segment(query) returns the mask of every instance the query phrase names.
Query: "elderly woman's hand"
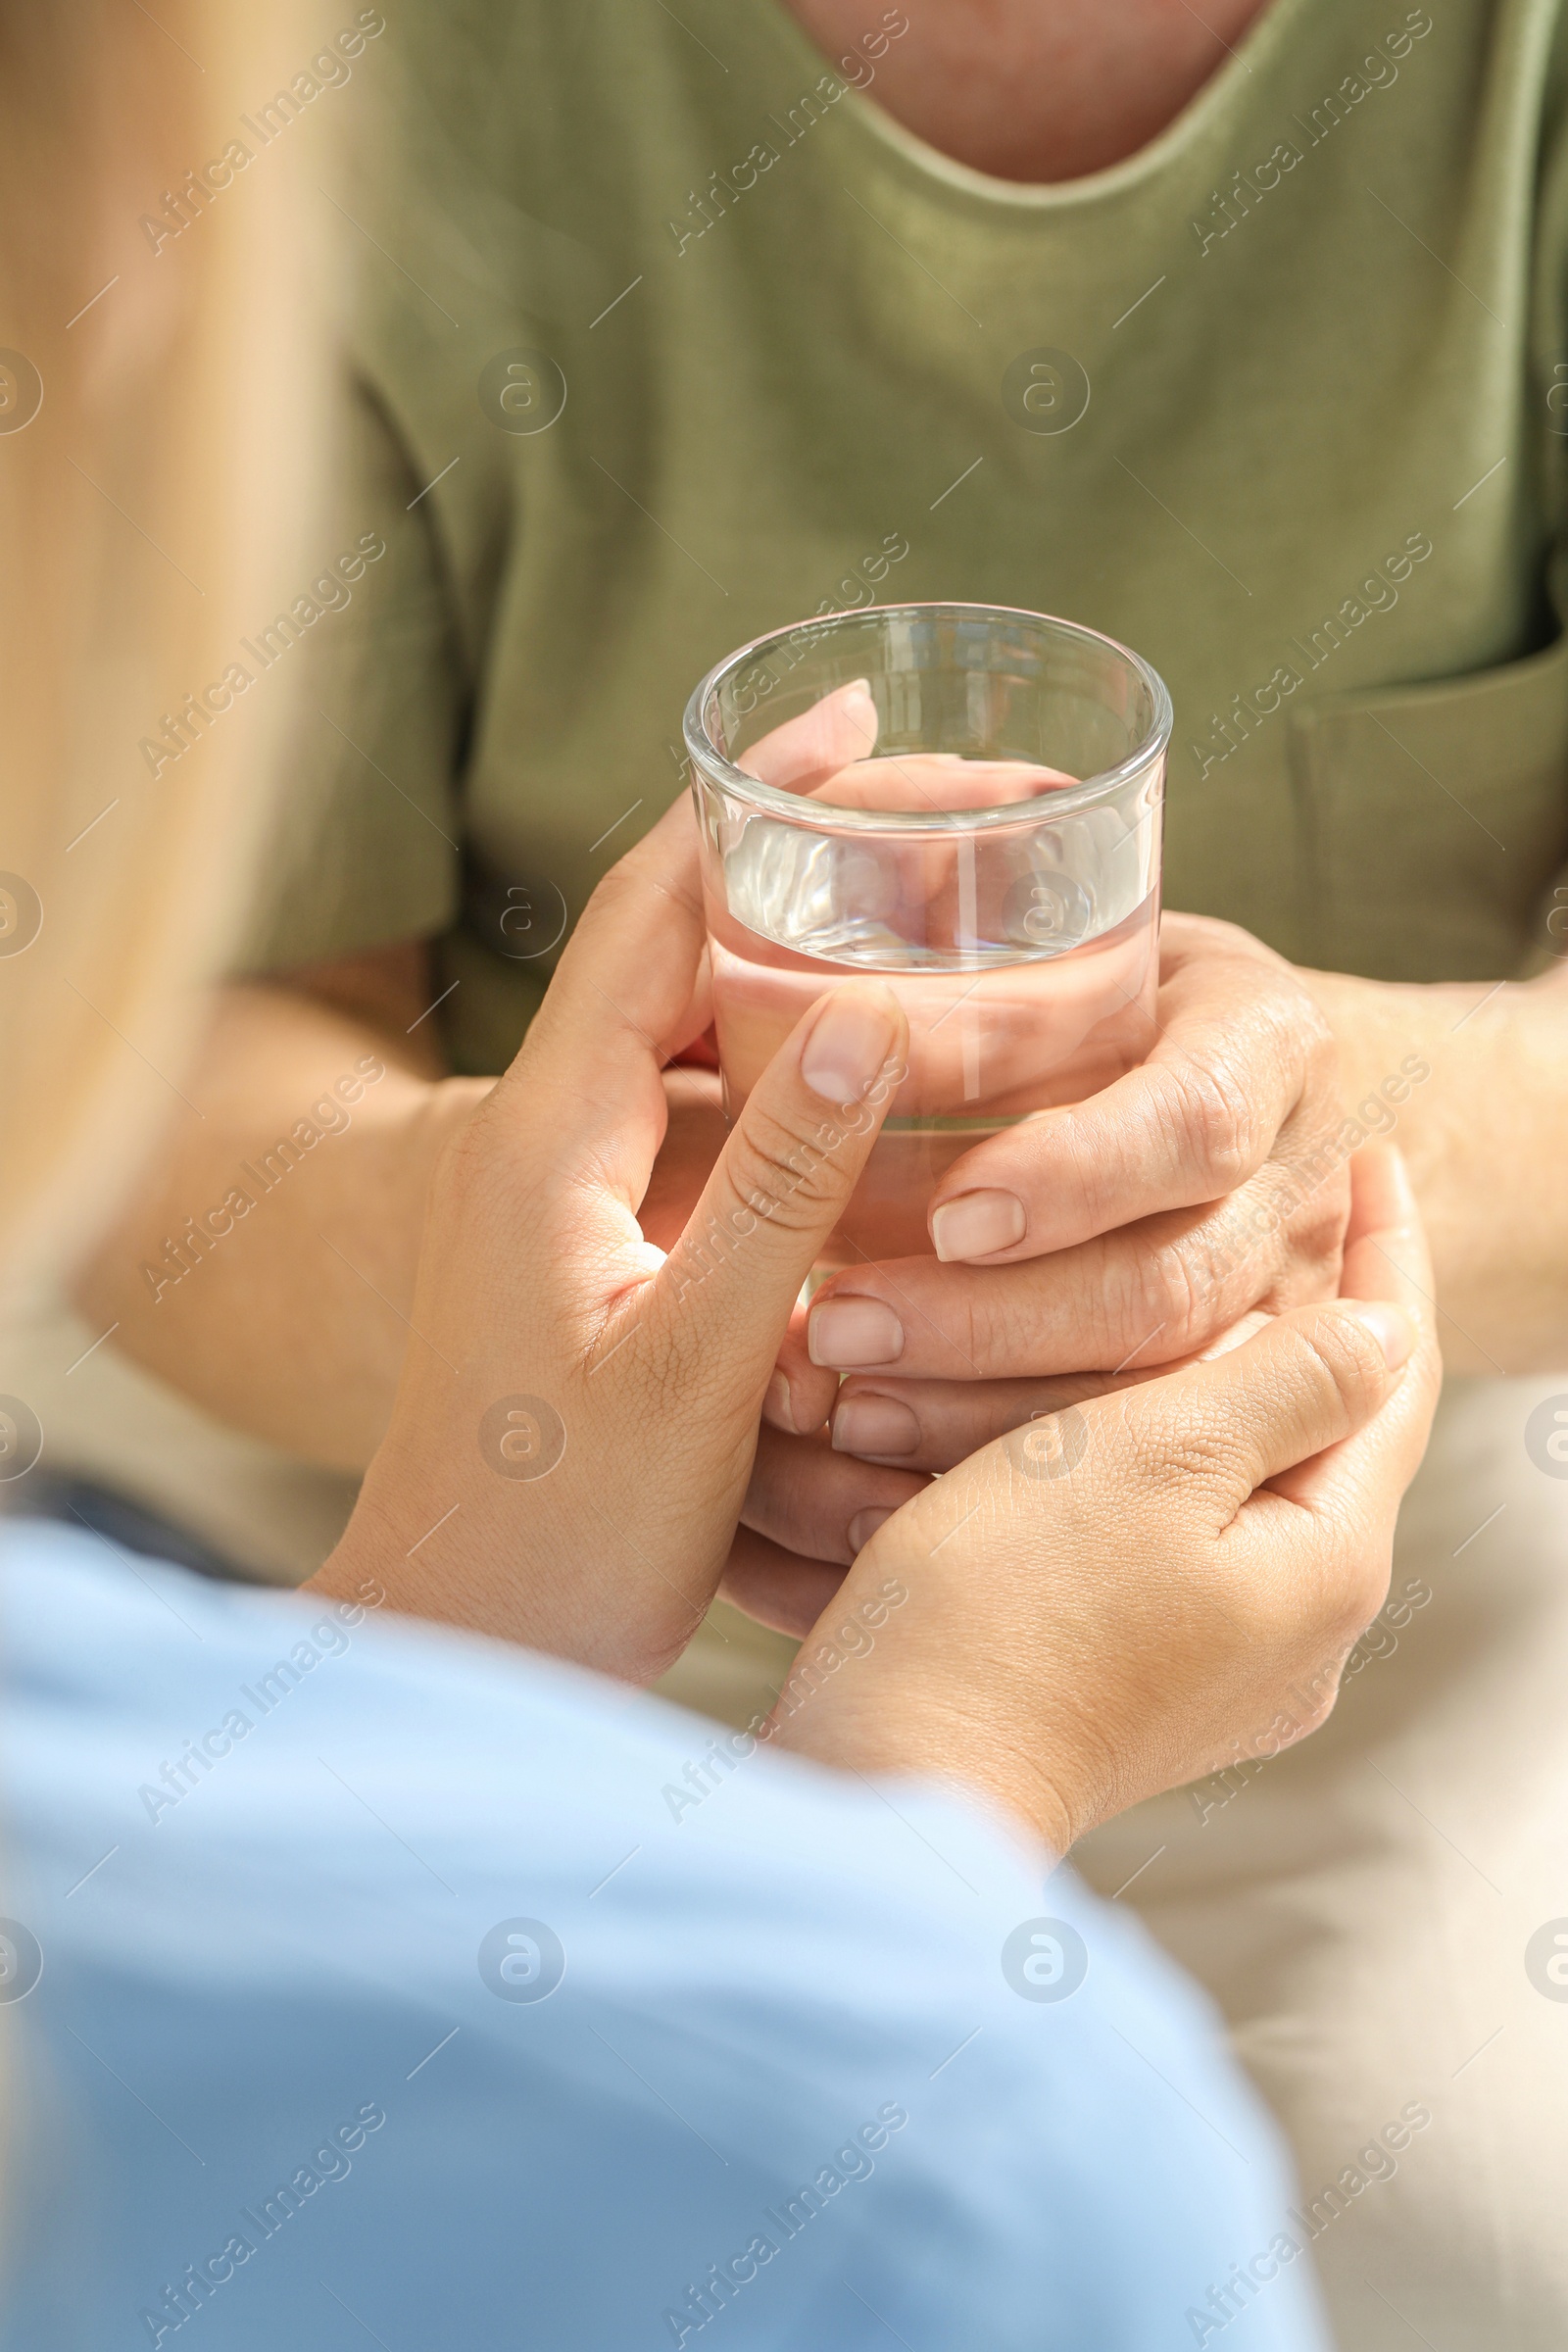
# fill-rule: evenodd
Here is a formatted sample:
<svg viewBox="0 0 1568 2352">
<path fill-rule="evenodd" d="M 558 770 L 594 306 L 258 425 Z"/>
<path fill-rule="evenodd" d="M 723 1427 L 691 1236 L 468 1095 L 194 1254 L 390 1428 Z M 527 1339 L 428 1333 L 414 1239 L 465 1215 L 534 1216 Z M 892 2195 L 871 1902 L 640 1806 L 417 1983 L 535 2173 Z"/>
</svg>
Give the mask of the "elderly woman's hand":
<svg viewBox="0 0 1568 2352">
<path fill-rule="evenodd" d="M 871 1458 L 943 1468 L 968 1450 L 967 1431 L 998 1404 L 956 1396 L 954 1386 L 1161 1367 L 1202 1348 L 1242 1317 L 1334 1296 L 1348 1203 L 1336 1045 L 1298 976 L 1281 957 L 1235 925 L 1170 913 L 1162 922 L 1156 1025 L 1144 1062 L 1087 1101 L 1032 1116 L 978 1144 L 953 1165 L 934 1194 L 929 1219 L 934 1254 L 838 1273 L 812 1299 L 808 1348 L 791 1350 L 793 1427 L 815 1427 L 832 1412 L 834 1446 Z M 839 1396 L 838 1374 L 856 1374 Z"/>
<path fill-rule="evenodd" d="M 1312 1730 L 1333 1705 L 1345 1657 L 1386 1597 L 1396 1511 L 1426 1444 L 1440 1380 L 1428 1255 L 1400 1160 L 1386 1146 L 1358 1154 L 1341 1298 L 1288 1310 L 1222 1354 L 1017 1427 L 925 1489 L 873 1536 L 805 1643 L 772 1723 L 781 1740 L 857 1769 L 936 1772 L 985 1788 L 1061 1852 L 1090 1826 L 1135 1801 L 1242 1757 L 1268 1756 Z"/>
</svg>

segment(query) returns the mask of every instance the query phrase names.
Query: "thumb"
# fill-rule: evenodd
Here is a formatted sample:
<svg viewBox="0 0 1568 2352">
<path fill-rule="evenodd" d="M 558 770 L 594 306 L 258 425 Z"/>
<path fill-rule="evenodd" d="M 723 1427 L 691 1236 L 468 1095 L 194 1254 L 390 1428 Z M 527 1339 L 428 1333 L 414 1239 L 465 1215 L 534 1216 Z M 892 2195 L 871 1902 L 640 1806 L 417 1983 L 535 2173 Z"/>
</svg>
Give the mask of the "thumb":
<svg viewBox="0 0 1568 2352">
<path fill-rule="evenodd" d="M 656 1279 L 650 1312 L 663 1328 L 673 1360 L 748 1419 L 756 1418 L 799 1292 L 848 1204 L 906 1067 L 907 1025 L 898 998 L 886 983 L 858 980 L 840 984 L 805 1016 L 755 1085 L 684 1232 Z"/>
<path fill-rule="evenodd" d="M 1367 1428 L 1400 1383 L 1414 1339 L 1409 1320 L 1393 1301 L 1340 1299 L 1287 1310 L 1269 1321 L 1242 1346 L 1129 1393 L 1121 1402 L 1123 1418 L 1143 1457 L 1159 1461 L 1163 1476 L 1224 1528 L 1257 1489 Z"/>
</svg>

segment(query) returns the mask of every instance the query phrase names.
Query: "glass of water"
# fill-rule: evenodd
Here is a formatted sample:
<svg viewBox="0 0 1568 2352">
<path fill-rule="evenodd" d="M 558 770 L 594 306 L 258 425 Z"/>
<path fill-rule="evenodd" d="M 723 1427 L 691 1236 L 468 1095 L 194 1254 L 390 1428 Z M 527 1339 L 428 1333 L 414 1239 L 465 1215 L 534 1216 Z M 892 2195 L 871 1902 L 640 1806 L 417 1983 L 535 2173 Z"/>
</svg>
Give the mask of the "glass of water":
<svg viewBox="0 0 1568 2352">
<path fill-rule="evenodd" d="M 926 1213 L 933 1189 L 962 1152 L 1004 1127 L 1097 1092 L 1143 1058 L 1153 1037 L 1164 762 L 1172 716 L 1168 691 L 1148 662 L 1107 637 L 1061 619 L 973 604 L 865 608 L 778 631 L 734 653 L 696 687 L 684 718 L 699 822 L 718 1051 L 730 1118 L 807 1007 L 844 979 L 874 973 L 892 984 L 909 1019 L 908 1058 L 866 1170 L 822 1262 L 825 1268 L 930 1250 Z"/>
</svg>

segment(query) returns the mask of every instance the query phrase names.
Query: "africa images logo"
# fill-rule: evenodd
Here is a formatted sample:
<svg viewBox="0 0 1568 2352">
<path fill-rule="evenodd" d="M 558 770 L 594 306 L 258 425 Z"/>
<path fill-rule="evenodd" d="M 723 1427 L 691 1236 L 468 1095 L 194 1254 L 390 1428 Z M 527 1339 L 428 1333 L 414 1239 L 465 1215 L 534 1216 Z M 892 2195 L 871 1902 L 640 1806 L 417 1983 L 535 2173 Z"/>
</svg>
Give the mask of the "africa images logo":
<svg viewBox="0 0 1568 2352">
<path fill-rule="evenodd" d="M 1527 1454 L 1536 1467 L 1547 1476 L 1561 1479 L 1568 1478 L 1568 1394 L 1558 1394 L 1540 1400 L 1525 1423 L 1524 1442 Z"/>
<path fill-rule="evenodd" d="M 488 1989 L 500 1999 L 516 2003 L 536 2003 L 549 1997 L 560 1986 L 565 1972 L 565 1954 L 561 1939 L 547 1924 L 534 1918 L 504 1919 L 483 1936 L 477 1954 L 478 1973 Z"/>
<path fill-rule="evenodd" d="M 566 1431 L 561 1416 L 546 1399 L 525 1393 L 504 1396 L 489 1407 L 479 1423 L 478 1447 L 488 1466 L 504 1479 L 529 1482 L 547 1475 L 559 1464 L 566 1446 Z"/>
</svg>

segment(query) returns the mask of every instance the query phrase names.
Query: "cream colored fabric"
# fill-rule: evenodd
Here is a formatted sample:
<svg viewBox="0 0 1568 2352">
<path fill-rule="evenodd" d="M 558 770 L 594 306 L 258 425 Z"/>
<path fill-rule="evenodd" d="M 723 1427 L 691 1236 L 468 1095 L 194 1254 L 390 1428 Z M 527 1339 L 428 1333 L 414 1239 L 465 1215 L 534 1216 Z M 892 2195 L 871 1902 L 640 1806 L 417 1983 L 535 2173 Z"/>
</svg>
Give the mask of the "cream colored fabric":
<svg viewBox="0 0 1568 2352">
<path fill-rule="evenodd" d="M 1319 1736 L 1252 1773 L 1233 1773 L 1136 1809 L 1087 1840 L 1073 1858 L 1099 1889 L 1137 1906 L 1161 1942 L 1210 1987 L 1230 2021 L 1239 2053 L 1291 2133 L 1307 2200 L 1351 2168 L 1367 2185 L 1346 2188 L 1313 2245 L 1344 2352 L 1562 2351 L 1568 2322 L 1568 2002 L 1547 1997 L 1526 1977 L 1526 1943 L 1542 1924 L 1568 1916 L 1568 1478 L 1545 1474 L 1525 1452 L 1525 1421 L 1540 1399 L 1568 1394 L 1567 1373 L 1545 1380 L 1450 1381 L 1432 1448 L 1401 1518 L 1390 1609 L 1361 1650 L 1335 1716 Z M 1410 2104 L 1431 2112 L 1385 2180 L 1379 2158 L 1358 2169 L 1356 2153 Z"/>
<path fill-rule="evenodd" d="M 748 1727 L 759 1712 L 768 1713 L 784 1682 L 798 1645 L 721 1602 L 715 1604 L 683 1656 L 655 1688 L 673 1702 L 740 1728 Z"/>
<path fill-rule="evenodd" d="M 315 1572 L 335 1544 L 353 1506 L 358 1480 L 302 1462 L 214 1420 L 159 1380 L 135 1366 L 57 1299 L 14 1310 L 0 1329 L 0 1394 L 23 1397 L 37 1415 L 43 1430 L 42 1469 L 100 1482 L 176 1523 L 223 1557 L 265 1581 L 293 1586 Z M 1 1488 L 0 1498 L 26 1508 L 26 1479 L 22 1479 L 11 1496 Z"/>
</svg>

